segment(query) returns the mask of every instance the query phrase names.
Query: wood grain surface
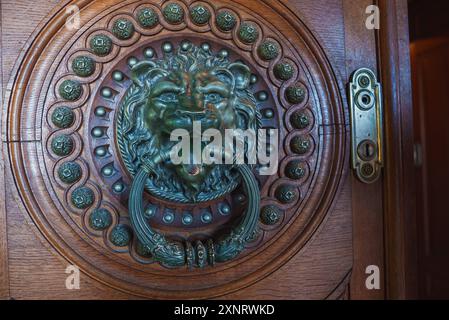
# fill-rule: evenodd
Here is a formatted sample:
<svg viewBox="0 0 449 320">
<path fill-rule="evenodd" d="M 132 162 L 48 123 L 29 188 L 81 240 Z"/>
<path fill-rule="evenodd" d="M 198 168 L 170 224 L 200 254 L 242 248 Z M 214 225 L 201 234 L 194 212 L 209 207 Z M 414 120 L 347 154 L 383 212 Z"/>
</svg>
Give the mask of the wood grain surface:
<svg viewBox="0 0 449 320">
<path fill-rule="evenodd" d="M 326 190 L 326 194 L 316 193 L 309 195 L 311 201 L 326 196 L 323 219 L 315 221 L 313 230 L 296 253 L 283 258 L 283 265 L 274 267 L 269 274 L 247 275 L 251 280 L 243 287 L 236 286 L 217 275 L 216 283 L 223 283 L 222 288 L 211 289 L 204 295 L 192 293 L 192 297 L 212 297 L 226 299 L 307 299 L 384 298 L 384 289 L 368 292 L 364 286 L 366 264 L 378 264 L 383 270 L 383 237 L 382 182 L 371 186 L 361 185 L 349 172 L 349 139 L 340 141 L 337 137 L 349 137 L 349 118 L 346 106 L 346 84 L 351 73 L 358 67 L 366 66 L 376 69 L 377 46 L 374 32 L 365 28 L 365 8 L 371 1 L 339 0 L 283 0 L 279 1 L 264 1 L 266 10 L 273 10 L 266 18 L 279 17 L 273 11 L 282 7 L 286 21 L 278 25 L 286 26 L 289 18 L 301 22 L 302 30 L 289 30 L 287 26 L 280 29 L 291 41 L 299 35 L 310 34 L 310 39 L 318 43 L 315 57 L 320 62 L 316 69 L 332 70 L 323 76 L 314 74 L 321 81 L 319 88 L 322 100 L 337 101 L 344 107 L 340 115 L 329 112 L 324 126 L 320 127 L 320 139 L 331 145 L 338 145 L 338 154 L 329 154 L 323 159 L 327 164 L 339 157 L 343 159 L 334 162 L 337 167 L 317 173 L 321 178 L 318 189 Z M 4 181 L 0 190 L 5 186 L 5 201 L 0 203 L 6 210 L 0 210 L 0 225 L 7 232 L 0 232 L 0 274 L 4 274 L 0 283 L 0 296 L 4 298 L 25 299 L 125 299 L 147 297 L 146 291 L 134 290 L 131 285 L 133 277 L 128 266 L 114 267 L 119 259 L 112 258 L 113 254 L 97 245 L 79 238 L 79 234 L 64 225 L 55 206 L 48 204 L 30 204 L 23 199 L 24 191 L 39 194 L 45 191 L 50 178 L 37 179 L 18 188 L 16 183 L 26 175 L 37 173 L 40 165 L 36 159 L 44 159 L 40 153 L 43 137 L 36 133 L 36 120 L 12 123 L 2 119 L 2 145 L 3 163 L 6 167 Z M 0 64 L 2 68 L 2 97 L 15 95 L 12 89 L 23 90 L 23 98 L 30 103 L 23 105 L 24 118 L 31 119 L 45 108 L 37 97 L 30 96 L 31 87 L 26 91 L 14 85 L 15 76 L 24 74 L 22 59 L 33 55 L 27 50 L 41 30 L 50 31 L 45 23 L 70 1 L 55 1 L 37 0 L 30 9 L 29 2 L 5 0 L 1 4 L 0 41 L 1 49 Z M 110 282 L 95 270 L 81 270 L 81 290 L 69 290 L 65 289 L 66 267 L 72 263 L 69 248 L 84 257 L 83 265 L 106 266 L 114 277 L 130 281 L 130 285 L 124 286 Z M 52 232 L 30 209 L 43 212 L 43 216 L 54 217 L 61 221 Z M 183 290 L 189 289 L 188 280 L 176 279 L 171 285 Z M 330 173 L 339 183 L 331 184 L 332 189 L 327 191 L 325 175 Z M 248 265 L 256 269 L 263 263 L 259 256 L 252 257 Z M 246 1 L 245 6 L 260 11 L 261 1 Z M 52 238 L 51 233 L 68 241 L 59 247 Z M 15 159 L 20 155 L 27 161 L 19 171 Z M 231 276 L 238 280 L 246 271 L 236 268 Z M 295 246 L 281 237 L 278 245 Z M 285 234 L 292 238 L 299 230 L 290 229 Z M 40 79 L 34 75 L 31 80 L 40 85 Z M 8 110 L 8 103 L 2 100 L 3 110 Z M 30 12 L 23 24 L 25 11 Z M 140 266 L 136 266 L 142 273 L 147 272 Z M 92 245 L 100 250 L 94 252 Z M 71 247 L 67 243 L 78 243 Z M 160 298 L 169 297 L 161 293 Z M 314 63 L 311 55 L 308 61 Z M 51 70 L 51 65 L 43 66 Z"/>
</svg>

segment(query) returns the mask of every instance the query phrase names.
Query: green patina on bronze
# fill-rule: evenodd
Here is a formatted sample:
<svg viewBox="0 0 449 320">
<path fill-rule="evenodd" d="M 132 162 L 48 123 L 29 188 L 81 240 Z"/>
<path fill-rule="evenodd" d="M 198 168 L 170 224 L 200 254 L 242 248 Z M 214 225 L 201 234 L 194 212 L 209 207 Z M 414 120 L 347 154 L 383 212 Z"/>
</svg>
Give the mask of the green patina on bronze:
<svg viewBox="0 0 449 320">
<path fill-rule="evenodd" d="M 130 20 L 123 18 L 118 18 L 114 23 L 112 29 L 112 33 L 118 38 L 122 40 L 126 40 L 131 38 L 133 36 L 134 32 L 135 31 L 134 26 Z"/>
<path fill-rule="evenodd" d="M 73 183 L 77 181 L 81 178 L 82 172 L 80 165 L 74 162 L 65 162 L 59 167 L 58 171 L 58 175 L 61 181 L 65 183 L 69 184 Z"/>
<path fill-rule="evenodd" d="M 204 46 L 199 47 L 191 45 L 178 48 L 164 58 L 140 62 L 132 68 L 131 75 L 134 84 L 129 88 L 120 105 L 117 121 L 117 133 L 119 148 L 125 164 L 131 174 L 135 175 L 140 167 L 145 164 L 146 159 L 167 153 L 179 142 L 170 141 L 170 134 L 177 129 L 184 129 L 193 136 L 192 127 L 194 121 L 199 121 L 203 132 L 210 128 L 219 129 L 224 138 L 226 129 L 232 128 L 257 130 L 260 126 L 261 116 L 257 109 L 255 96 L 249 89 L 249 85 L 251 72 L 247 66 L 241 63 L 233 63 L 221 55 L 212 55 L 210 49 Z M 187 203 L 208 201 L 220 197 L 236 188 L 239 182 L 238 174 L 232 170 L 232 165 L 197 164 L 193 165 L 186 164 L 176 165 L 165 163 L 154 168 L 155 175 L 145 184 L 149 192 L 167 200 Z"/>
<path fill-rule="evenodd" d="M 305 164 L 298 160 L 291 160 L 287 165 L 285 169 L 286 176 L 294 180 L 298 180 L 304 177 L 305 173 Z"/>
<path fill-rule="evenodd" d="M 298 85 L 294 85 L 296 86 L 291 86 L 286 89 L 285 94 L 287 101 L 292 104 L 299 104 L 303 102 L 305 98 L 306 93 L 305 89 L 302 86 Z"/>
<path fill-rule="evenodd" d="M 89 187 L 86 187 L 82 186 L 84 187 L 79 187 L 75 189 L 72 193 L 71 197 L 71 201 L 74 206 L 79 209 L 86 209 L 90 207 L 93 203 L 95 198 L 94 193 Z"/>
<path fill-rule="evenodd" d="M 67 100 L 72 101 L 78 100 L 81 96 L 83 91 L 81 85 L 78 81 L 72 80 L 65 80 L 60 84 L 59 89 L 59 93 L 61 97 Z"/>
<path fill-rule="evenodd" d="M 154 9 L 146 7 L 144 7 L 137 12 L 137 20 L 140 25 L 145 28 L 152 28 L 156 26 L 159 22 L 159 18 L 157 14 Z"/>
<path fill-rule="evenodd" d="M 81 77 L 86 77 L 90 76 L 94 73 L 95 69 L 95 62 L 92 58 L 85 56 L 77 56 L 72 62 L 72 69 L 75 73 L 77 75 Z"/>
<path fill-rule="evenodd" d="M 89 225 L 95 230 L 104 230 L 108 228 L 112 223 L 112 216 L 109 210 L 103 208 L 99 208 L 92 211 L 89 217 Z"/>
<path fill-rule="evenodd" d="M 243 23 L 242 23 L 238 31 L 238 36 L 242 42 L 249 44 L 254 43 L 257 39 L 259 35 L 259 32 L 257 27 L 256 24 L 249 22 L 245 22 Z"/>
<path fill-rule="evenodd" d="M 292 125 L 295 129 L 299 129 L 301 130 L 307 128 L 310 124 L 309 116 L 308 116 L 306 112 L 300 110 L 296 110 L 290 117 L 290 121 Z"/>
<path fill-rule="evenodd" d="M 290 63 L 283 61 L 284 62 L 277 63 L 274 67 L 273 71 L 276 78 L 280 80 L 286 81 L 291 79 L 293 77 L 294 73 L 294 68 L 291 63 Z"/>
<path fill-rule="evenodd" d="M 151 252 L 148 247 L 144 245 L 139 241 L 137 241 L 136 244 L 136 250 L 137 254 L 143 257 L 147 258 L 151 258 L 152 256 Z"/>
<path fill-rule="evenodd" d="M 96 55 L 100 56 L 104 56 L 109 54 L 112 50 L 112 40 L 107 36 L 103 34 L 99 34 L 92 37 L 89 43 L 91 49 Z"/>
<path fill-rule="evenodd" d="M 209 9 L 202 5 L 196 5 L 190 9 L 190 15 L 193 22 L 198 25 L 202 25 L 207 24 L 211 16 Z"/>
<path fill-rule="evenodd" d="M 264 60 L 268 60 L 267 61 L 275 59 L 279 54 L 279 45 L 275 42 L 271 40 L 265 40 L 259 45 L 258 49 L 258 53 L 260 57 Z"/>
<path fill-rule="evenodd" d="M 263 223 L 267 225 L 274 225 L 279 222 L 280 219 L 282 215 L 282 210 L 277 207 L 273 205 L 270 205 L 263 207 L 260 214 L 260 218 L 262 222 Z"/>
<path fill-rule="evenodd" d="M 115 226 L 112 230 L 109 237 L 110 241 L 116 246 L 120 247 L 124 247 L 128 245 L 130 242 L 132 236 L 130 228 L 127 226 L 122 224 L 118 224 L 120 225 Z"/>
<path fill-rule="evenodd" d="M 219 12 L 216 17 L 216 21 L 218 28 L 225 32 L 230 31 L 234 28 L 237 22 L 236 16 L 232 12 L 225 10 L 220 12 Z"/>
<path fill-rule="evenodd" d="M 252 243 L 258 240 L 262 233 L 260 229 L 261 228 L 256 227 L 252 232 L 251 235 L 250 233 L 246 239 L 246 240 L 248 243 Z"/>
<path fill-rule="evenodd" d="M 283 184 L 276 189 L 275 194 L 276 198 L 282 203 L 285 204 L 289 204 L 295 202 L 298 198 L 299 197 L 297 189 L 293 186 L 291 185 Z"/>
<path fill-rule="evenodd" d="M 71 126 L 73 124 L 75 117 L 74 113 L 71 108 L 65 106 L 61 106 L 54 109 L 54 110 L 51 117 L 53 124 L 59 128 L 67 128 Z"/>
<path fill-rule="evenodd" d="M 61 156 L 66 156 L 70 154 L 73 150 L 74 144 L 73 138 L 68 135 L 64 134 L 61 134 L 56 136 L 52 139 L 51 146 L 52 150 L 56 155 Z"/>
<path fill-rule="evenodd" d="M 184 19 L 185 14 L 182 6 L 176 3 L 170 3 L 164 7 L 163 10 L 163 15 L 164 17 L 167 21 L 168 22 L 172 24 L 177 24 L 181 23 Z"/>
<path fill-rule="evenodd" d="M 293 152 L 297 154 L 301 155 L 305 154 L 310 150 L 311 144 L 310 138 L 305 136 L 297 136 L 293 137 L 290 143 L 290 146 Z"/>
<path fill-rule="evenodd" d="M 170 140 L 171 132 L 176 129 L 184 129 L 192 136 L 193 121 L 199 121 L 203 132 L 208 129 L 219 129 L 223 136 L 227 128 L 250 129 L 257 130 L 261 125 L 261 118 L 256 105 L 256 100 L 249 88 L 251 75 L 250 69 L 241 62 L 230 62 L 225 55 L 212 55 L 209 45 L 198 47 L 192 44 L 174 48 L 162 58 L 138 63 L 131 70 L 132 84 L 119 106 L 116 128 L 119 148 L 125 165 L 133 177 L 129 201 L 129 213 L 134 232 L 145 250 L 151 253 L 154 260 L 167 267 L 190 266 L 203 267 L 235 258 L 244 248 L 257 226 L 260 199 L 259 186 L 249 165 L 227 165 L 205 164 L 175 164 L 171 163 L 169 154 L 176 142 Z M 193 203 L 215 199 L 232 191 L 239 183 L 241 179 L 244 184 L 248 207 L 244 217 L 229 235 L 216 242 L 210 238 L 206 242 L 186 243 L 171 241 L 150 227 L 146 217 L 142 199 L 145 186 L 152 195 L 174 202 Z M 246 143 L 247 148 L 254 147 Z M 223 146 L 222 152 L 227 149 Z"/>
</svg>

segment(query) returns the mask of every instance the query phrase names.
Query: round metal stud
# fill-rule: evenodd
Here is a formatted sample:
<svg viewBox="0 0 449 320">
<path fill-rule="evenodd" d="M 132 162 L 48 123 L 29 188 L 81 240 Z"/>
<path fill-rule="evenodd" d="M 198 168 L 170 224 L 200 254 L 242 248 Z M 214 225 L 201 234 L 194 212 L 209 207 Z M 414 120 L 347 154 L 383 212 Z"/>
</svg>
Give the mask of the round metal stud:
<svg viewBox="0 0 449 320">
<path fill-rule="evenodd" d="M 108 151 L 107 147 L 105 146 L 101 146 L 95 149 L 95 155 L 99 157 L 103 157 L 107 155 Z"/>
<path fill-rule="evenodd" d="M 260 101 L 264 101 L 268 100 L 268 93 L 265 91 L 261 91 L 256 94 L 258 95 L 256 95 L 258 100 Z"/>
<path fill-rule="evenodd" d="M 149 47 L 147 48 L 145 48 L 143 53 L 146 58 L 150 59 L 154 57 L 155 55 L 155 50 L 153 48 Z"/>
<path fill-rule="evenodd" d="M 368 87 L 370 83 L 370 78 L 368 76 L 364 75 L 362 75 L 359 79 L 359 85 L 364 88 Z"/>
<path fill-rule="evenodd" d="M 89 207 L 93 204 L 94 200 L 94 192 L 88 187 L 77 187 L 72 193 L 71 197 L 71 201 L 74 206 L 79 209 L 85 209 Z"/>
<path fill-rule="evenodd" d="M 163 15 L 164 17 L 167 21 L 168 22 L 172 24 L 177 24 L 181 23 L 184 19 L 184 10 L 179 4 L 175 3 L 169 3 L 168 5 L 164 7 L 163 11 Z"/>
<path fill-rule="evenodd" d="M 229 51 L 224 49 L 223 49 L 219 51 L 219 56 L 224 59 L 228 58 L 229 54 Z"/>
<path fill-rule="evenodd" d="M 258 78 L 257 75 L 253 74 L 250 76 L 250 84 L 252 84 L 252 85 L 257 83 L 258 82 Z"/>
<path fill-rule="evenodd" d="M 101 90 L 101 93 L 100 93 L 102 97 L 109 99 L 113 97 L 113 92 L 111 88 L 107 87 L 103 87 Z"/>
<path fill-rule="evenodd" d="M 193 221 L 193 216 L 189 213 L 184 213 L 182 217 L 182 223 L 185 225 L 190 225 Z"/>
<path fill-rule="evenodd" d="M 59 128 L 67 128 L 71 126 L 73 124 L 75 117 L 73 110 L 68 107 L 64 106 L 62 106 L 54 109 L 54 110 L 51 117 L 53 124 Z"/>
<path fill-rule="evenodd" d="M 97 230 L 104 230 L 108 228 L 112 223 L 112 216 L 110 212 L 106 209 L 102 208 L 98 208 L 98 209 L 93 210 L 89 217 L 89 224 L 92 229 Z"/>
<path fill-rule="evenodd" d="M 152 8 L 144 7 L 137 12 L 137 20 L 139 24 L 140 25 L 144 28 L 152 28 L 154 27 L 159 23 L 159 19 L 157 13 Z"/>
<path fill-rule="evenodd" d="M 173 49 L 173 45 L 169 42 L 164 42 L 162 46 L 162 50 L 166 53 L 170 53 Z"/>
<path fill-rule="evenodd" d="M 134 67 L 139 61 L 136 57 L 130 57 L 127 61 L 127 63 L 129 67 L 130 68 Z"/>
<path fill-rule="evenodd" d="M 211 48 L 209 43 L 203 43 L 201 46 L 204 51 L 209 51 Z"/>
<path fill-rule="evenodd" d="M 81 85 L 78 81 L 70 80 L 64 80 L 61 84 L 59 88 L 59 93 L 61 97 L 67 100 L 72 101 L 78 100 L 81 96 L 83 91 Z"/>
<path fill-rule="evenodd" d="M 291 86 L 286 89 L 285 94 L 287 101 L 292 104 L 299 104 L 303 102 L 305 98 L 306 93 L 305 89 L 301 86 Z"/>
<path fill-rule="evenodd" d="M 294 68 L 291 63 L 285 62 L 279 62 L 281 63 L 277 63 L 274 67 L 273 70 L 275 77 L 281 80 L 285 81 L 289 80 L 293 77 L 294 73 Z"/>
<path fill-rule="evenodd" d="M 93 137 L 97 138 L 101 138 L 104 134 L 104 130 L 100 127 L 96 127 L 92 129 L 91 134 Z"/>
<path fill-rule="evenodd" d="M 119 247 L 123 247 L 127 246 L 130 242 L 131 238 L 131 232 L 128 226 L 122 224 L 118 224 L 120 225 L 115 226 L 111 232 L 110 235 L 110 240 L 114 245 Z"/>
<path fill-rule="evenodd" d="M 245 195 L 241 194 L 239 194 L 236 196 L 236 200 L 240 203 L 244 203 L 246 199 Z"/>
<path fill-rule="evenodd" d="M 375 172 L 375 170 L 372 164 L 368 163 L 364 163 L 361 168 L 361 173 L 365 178 L 369 178 L 372 177 Z"/>
<path fill-rule="evenodd" d="M 299 129 L 301 130 L 306 128 L 310 125 L 310 121 L 308 116 L 304 111 L 298 110 L 294 112 L 293 112 L 291 116 L 290 117 L 290 121 L 292 125 L 295 129 Z"/>
<path fill-rule="evenodd" d="M 150 218 L 154 216 L 157 213 L 158 207 L 154 205 L 150 204 L 145 208 L 145 212 L 144 215 L 146 218 Z"/>
<path fill-rule="evenodd" d="M 187 51 L 192 48 L 192 43 L 190 41 L 186 40 L 184 40 L 181 44 L 181 48 L 183 51 Z"/>
<path fill-rule="evenodd" d="M 253 43 L 257 40 L 259 33 L 257 26 L 253 23 L 247 22 L 245 22 L 241 24 L 241 25 L 238 32 L 238 35 L 241 41 L 248 44 L 252 44 Z"/>
<path fill-rule="evenodd" d="M 80 165 L 74 162 L 64 162 L 58 169 L 58 175 L 61 181 L 67 184 L 69 184 L 73 183 L 77 181 L 81 178 L 82 172 Z"/>
<path fill-rule="evenodd" d="M 134 26 L 130 20 L 123 18 L 118 18 L 114 23 L 112 28 L 112 32 L 118 39 L 125 40 L 129 39 L 133 36 L 134 32 L 135 31 Z"/>
<path fill-rule="evenodd" d="M 113 175 L 115 171 L 113 166 L 112 165 L 108 165 L 104 167 L 103 166 L 101 173 L 102 171 L 102 175 L 106 177 L 109 177 Z"/>
<path fill-rule="evenodd" d="M 311 146 L 311 142 L 309 138 L 304 136 L 297 136 L 293 137 L 290 143 L 291 150 L 295 153 L 301 155 L 305 154 L 309 151 Z"/>
<path fill-rule="evenodd" d="M 95 62 L 92 58 L 85 56 L 77 56 L 72 62 L 72 68 L 76 75 L 80 76 L 81 77 L 86 77 L 90 76 L 94 73 L 95 69 Z"/>
<path fill-rule="evenodd" d="M 193 7 L 192 7 L 190 11 L 190 15 L 193 22 L 198 25 L 202 25 L 207 24 L 211 16 L 211 14 L 208 8 L 207 8 L 202 5 L 197 5 Z"/>
<path fill-rule="evenodd" d="M 282 210 L 277 207 L 273 205 L 270 205 L 263 207 L 260 214 L 260 218 L 262 222 L 266 225 L 274 225 L 280 221 L 282 214 Z"/>
<path fill-rule="evenodd" d="M 263 114 L 265 118 L 270 119 L 272 119 L 274 116 L 274 110 L 272 109 L 265 109 L 264 111 L 263 109 Z"/>
<path fill-rule="evenodd" d="M 115 81 L 120 82 L 124 80 L 124 75 L 121 71 L 117 70 L 112 73 L 112 77 Z"/>
<path fill-rule="evenodd" d="M 290 179 L 299 180 L 303 178 L 306 172 L 304 164 L 300 161 L 296 160 L 291 160 L 287 165 L 285 169 L 285 172 L 286 176 L 290 178 Z"/>
<path fill-rule="evenodd" d="M 173 212 L 166 212 L 163 217 L 163 222 L 167 224 L 171 224 L 174 220 L 174 216 Z"/>
<path fill-rule="evenodd" d="M 91 38 L 91 39 L 89 44 L 91 49 L 96 55 L 101 56 L 105 56 L 109 54 L 112 50 L 112 40 L 107 36 L 103 34 L 98 34 Z"/>
<path fill-rule="evenodd" d="M 276 198 L 282 203 L 285 204 L 289 204 L 295 202 L 298 198 L 298 194 L 297 189 L 293 186 L 284 184 L 284 185 L 279 186 L 275 193 Z"/>
<path fill-rule="evenodd" d="M 231 31 L 235 26 L 237 22 L 236 16 L 231 12 L 227 10 L 226 10 L 219 12 L 216 18 L 216 22 L 219 29 L 226 32 Z"/>
<path fill-rule="evenodd" d="M 66 156 L 70 154 L 73 151 L 74 143 L 73 139 L 69 135 L 63 134 L 54 137 L 51 143 L 51 147 L 53 152 L 57 155 L 63 157 L 61 156 Z"/>
<path fill-rule="evenodd" d="M 220 213 L 220 214 L 225 215 L 225 216 L 230 214 L 231 213 L 231 209 L 229 205 L 226 203 L 221 203 L 218 208 L 218 209 Z"/>
<path fill-rule="evenodd" d="M 125 187 L 123 183 L 121 182 L 116 182 L 112 187 L 113 191 L 116 193 L 122 193 L 124 191 Z"/>
<path fill-rule="evenodd" d="M 258 48 L 258 53 L 259 55 L 262 59 L 267 61 L 275 59 L 279 54 L 280 48 L 279 50 L 279 45 L 275 42 L 270 40 L 266 40 L 262 42 Z"/>
<path fill-rule="evenodd" d="M 105 107 L 101 106 L 98 106 L 95 110 L 94 112 L 96 116 L 100 117 L 104 117 L 105 116 L 107 112 Z"/>
<path fill-rule="evenodd" d="M 204 212 L 201 216 L 201 221 L 204 223 L 210 223 L 212 220 L 212 214 L 209 212 Z"/>
</svg>

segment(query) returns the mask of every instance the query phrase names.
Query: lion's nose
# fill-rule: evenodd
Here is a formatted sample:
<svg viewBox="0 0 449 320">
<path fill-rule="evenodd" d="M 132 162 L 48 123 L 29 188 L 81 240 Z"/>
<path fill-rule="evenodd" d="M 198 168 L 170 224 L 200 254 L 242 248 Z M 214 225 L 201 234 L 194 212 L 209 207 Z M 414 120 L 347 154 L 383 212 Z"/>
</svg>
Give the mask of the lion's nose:
<svg viewBox="0 0 449 320">
<path fill-rule="evenodd" d="M 207 115 L 206 112 L 202 111 L 200 112 L 184 111 L 178 110 L 174 113 L 178 116 L 181 117 L 186 117 L 190 118 L 191 121 L 200 121 L 204 119 Z"/>
</svg>

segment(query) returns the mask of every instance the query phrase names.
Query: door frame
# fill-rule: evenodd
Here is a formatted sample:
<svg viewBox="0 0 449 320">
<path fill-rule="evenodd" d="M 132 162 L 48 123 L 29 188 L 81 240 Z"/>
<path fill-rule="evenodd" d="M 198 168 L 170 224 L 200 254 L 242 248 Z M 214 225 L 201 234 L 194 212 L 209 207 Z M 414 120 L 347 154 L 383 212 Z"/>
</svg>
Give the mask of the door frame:
<svg viewBox="0 0 449 320">
<path fill-rule="evenodd" d="M 383 86 L 384 106 L 384 117 L 385 160 L 383 188 L 384 192 L 384 240 L 385 274 L 385 299 L 417 299 L 417 293 L 416 207 L 413 202 L 415 191 L 413 147 L 414 149 L 413 130 L 413 114 L 409 41 L 408 7 L 407 0 L 376 0 L 380 10 L 380 28 L 377 33 L 378 51 L 378 63 L 381 82 Z"/>
</svg>

